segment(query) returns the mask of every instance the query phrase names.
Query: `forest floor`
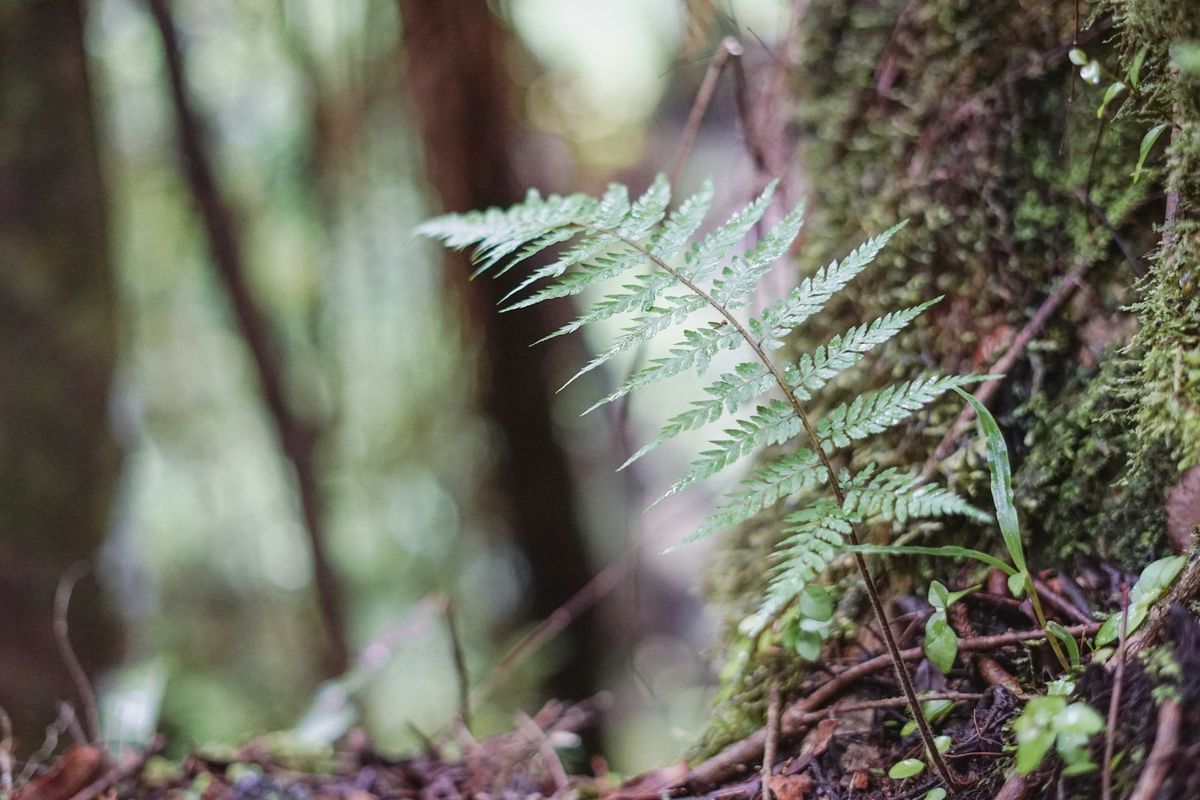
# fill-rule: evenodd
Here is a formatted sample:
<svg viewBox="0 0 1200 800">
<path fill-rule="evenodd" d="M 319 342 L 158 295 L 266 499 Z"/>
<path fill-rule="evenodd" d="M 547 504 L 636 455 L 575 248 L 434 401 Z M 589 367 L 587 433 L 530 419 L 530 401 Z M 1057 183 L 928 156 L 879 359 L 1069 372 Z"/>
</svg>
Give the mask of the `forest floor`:
<svg viewBox="0 0 1200 800">
<path fill-rule="evenodd" d="M 556 748 L 579 741 L 575 734 L 595 721 L 597 704 L 548 703 L 537 715 L 518 717 L 512 731 L 478 742 L 461 729 L 452 742 L 400 760 L 380 755 L 361 731 L 350 734 L 332 760 L 319 766 L 290 759 L 266 740 L 254 741 L 225 759 L 193 754 L 176 763 L 158 757 L 166 742 L 160 738 L 145 750 L 114 756 L 87 744 L 69 748 L 49 768 L 11 793 L 12 800 L 90 800 L 121 797 L 167 797 L 299 800 L 393 798 L 420 800 L 529 800 L 540 797 L 601 797 L 611 800 L 683 799 L 758 800 L 767 780 L 769 800 L 937 800 L 937 783 L 927 769 L 904 779 L 888 777 L 889 765 L 922 757 L 920 739 L 904 727 L 909 718 L 878 636 L 862 624 L 853 639 L 831 643 L 787 703 L 774 695 L 766 727 L 692 766 L 680 763 L 622 781 L 606 773 L 602 759 L 593 760 L 594 776 L 569 775 Z M 1135 577 L 1098 563 L 1070 574 L 1043 572 L 1036 583 L 1050 616 L 1083 645 L 1076 695 L 1110 720 L 1107 730 L 1085 743 L 1095 768 L 1073 775 L 1051 756 L 1026 776 L 1014 772 L 1012 720 L 1020 713 L 1027 691 L 1062 672 L 1034 621 L 1029 602 L 1008 596 L 1001 575 L 951 607 L 950 622 L 959 637 L 959 665 L 945 676 L 926 660 L 919 641 L 927 613 L 918 597 L 894 597 L 894 607 L 911 611 L 897 619 L 897 634 L 922 696 L 949 709 L 936 719 L 937 733 L 950 738 L 944 755 L 961 782 L 954 796 L 963 800 L 1025 800 L 1103 797 L 1102 781 L 1111 782 L 1113 798 L 1200 798 L 1200 777 L 1193 768 L 1200 753 L 1200 620 L 1185 607 L 1200 585 L 1200 562 L 1192 562 L 1170 596 L 1155 606 L 1137 634 L 1122 639 L 1103 665 L 1091 662 L 1088 642 L 1099 626 L 1095 614 L 1128 608 L 1128 588 Z M 773 767 L 768 776 L 762 769 L 764 751 Z M 12 763 L 0 763 L 11 782 Z"/>
</svg>

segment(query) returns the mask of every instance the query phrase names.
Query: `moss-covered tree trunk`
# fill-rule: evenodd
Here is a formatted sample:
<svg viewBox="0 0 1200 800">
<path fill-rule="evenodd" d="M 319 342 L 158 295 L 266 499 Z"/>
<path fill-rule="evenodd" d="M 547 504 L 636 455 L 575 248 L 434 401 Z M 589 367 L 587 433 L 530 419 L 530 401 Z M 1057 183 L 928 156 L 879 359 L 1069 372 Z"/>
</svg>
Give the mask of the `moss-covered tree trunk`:
<svg viewBox="0 0 1200 800">
<path fill-rule="evenodd" d="M 95 558 L 107 528 L 119 454 L 109 427 L 109 393 L 115 353 L 114 282 L 107 247 L 104 191 L 97 156 L 83 37 L 83 4 L 78 0 L 0 3 L 0 386 L 0 632 L 0 704 L 14 717 L 23 753 L 40 743 L 41 727 L 54 719 L 59 701 L 71 702 L 82 715 L 83 708 L 56 647 L 53 629 L 54 596 L 59 579 L 75 561 Z M 120 634 L 90 578 L 79 585 L 70 616 L 71 637 L 86 667 L 94 669 L 112 661 Z"/>
<path fill-rule="evenodd" d="M 905 376 L 930 365 L 948 372 L 988 372 L 1011 347 L 1021 348 L 989 402 L 1007 435 L 1032 565 L 1070 569 L 1081 559 L 1104 559 L 1135 570 L 1157 555 L 1190 548 L 1200 511 L 1200 66 L 1188 43 L 1200 39 L 1200 9 L 1193 0 L 1111 0 L 1086 4 L 965 0 L 812 0 L 802 22 L 801 62 L 794 84 L 801 161 L 813 188 L 801 268 L 807 274 L 858 241 L 905 218 L 910 223 L 885 252 L 883 263 L 833 312 L 853 324 L 942 294 L 946 297 L 884 355 L 884 368 Z M 766 524 L 742 531 L 709 574 L 715 597 L 742 614 L 759 598 L 778 525 Z M 941 443 L 962 405 L 950 399 L 857 460 L 920 464 Z M 936 464 L 934 474 L 990 508 L 985 469 L 972 428 Z M 981 527 L 959 523 L 906 533 L 918 543 L 998 547 L 994 534 Z M 763 680 L 752 679 L 733 689 L 735 728 L 716 736 L 744 734 L 744 722 L 761 724 Z M 905 591 L 924 572 L 950 568 L 907 559 L 886 571 L 891 591 Z M 1149 151 L 1139 180 L 1132 180 L 1144 135 L 1160 123 L 1168 127 Z M 1099 83 L 1090 83 L 1070 57 L 1075 48 L 1093 63 Z M 1124 83 L 1102 113 L 1097 112 L 1110 85 Z M 1135 87 L 1129 70 L 1140 59 Z M 1020 346 L 1022 330 L 1034 335 Z"/>
</svg>

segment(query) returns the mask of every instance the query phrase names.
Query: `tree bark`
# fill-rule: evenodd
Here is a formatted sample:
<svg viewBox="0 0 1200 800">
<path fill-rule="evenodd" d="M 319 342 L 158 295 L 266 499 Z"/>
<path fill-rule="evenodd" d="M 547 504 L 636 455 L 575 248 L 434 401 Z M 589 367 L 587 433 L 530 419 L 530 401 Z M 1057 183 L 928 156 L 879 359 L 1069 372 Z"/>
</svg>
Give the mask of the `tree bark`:
<svg viewBox="0 0 1200 800">
<path fill-rule="evenodd" d="M 556 437 L 552 417 L 552 389 L 545 351 L 529 345 L 553 328 L 546 311 L 536 310 L 500 315 L 496 306 L 511 286 L 500 280 L 469 281 L 470 260 L 456 254 L 446 257 L 448 283 L 482 347 L 482 406 L 501 434 L 503 453 L 496 478 L 504 490 L 503 525 L 530 564 L 528 619 L 539 620 L 550 614 L 586 583 L 591 574 L 583 536 L 576 516 L 575 489 L 565 452 Z M 426 171 L 444 210 L 459 211 L 513 203 L 523 196 L 525 187 L 516 175 L 517 129 L 511 105 L 511 80 L 504 56 L 507 36 L 484 0 L 401 0 L 406 79 L 424 148 Z M 546 688 L 556 696 L 567 699 L 584 697 L 594 690 L 599 643 L 595 615 L 590 612 L 580 617 L 565 637 L 568 653 Z"/>
<path fill-rule="evenodd" d="M 116 351 L 116 298 L 107 238 L 105 191 L 99 164 L 83 35 L 84 13 L 82 0 L 44 0 L 0 5 L 0 382 L 0 632 L 0 703 L 13 718 L 24 748 L 37 747 L 43 726 L 54 718 L 58 701 L 80 703 L 54 641 L 53 610 L 56 585 L 70 564 L 95 558 L 107 530 L 120 454 L 109 423 L 110 388 Z M 87 669 L 93 673 L 116 659 L 121 645 L 121 630 L 92 579 L 79 585 L 70 616 L 70 635 Z"/>
</svg>

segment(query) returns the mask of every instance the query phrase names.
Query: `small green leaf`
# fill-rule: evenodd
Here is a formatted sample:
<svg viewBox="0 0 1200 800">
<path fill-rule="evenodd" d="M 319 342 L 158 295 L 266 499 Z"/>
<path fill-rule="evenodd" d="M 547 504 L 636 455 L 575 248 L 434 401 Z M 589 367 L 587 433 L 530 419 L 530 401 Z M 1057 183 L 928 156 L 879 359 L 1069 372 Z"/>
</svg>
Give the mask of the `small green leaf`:
<svg viewBox="0 0 1200 800">
<path fill-rule="evenodd" d="M 926 625 L 926 634 L 924 644 L 924 651 L 928 659 L 944 674 L 949 672 L 953 667 L 958 649 L 958 640 L 953 630 L 949 625 L 944 612 L 939 611 L 932 615 Z"/>
<path fill-rule="evenodd" d="M 1145 567 L 1141 573 L 1130 594 L 1130 604 L 1157 600 L 1174 582 L 1186 565 L 1186 556 L 1171 556 L 1154 561 Z"/>
<path fill-rule="evenodd" d="M 1148 46 L 1143 46 L 1135 56 L 1127 71 L 1127 77 L 1130 84 L 1135 90 L 1139 88 L 1141 70 L 1148 52 Z"/>
<path fill-rule="evenodd" d="M 1078 48 L 1072 48 L 1068 53 L 1068 57 L 1072 64 L 1083 67 L 1090 62 L 1085 52 Z"/>
<path fill-rule="evenodd" d="M 1145 567 L 1130 593 L 1128 611 L 1127 633 L 1133 633 L 1144 621 L 1151 607 L 1174 582 L 1186 564 L 1186 556 L 1171 556 L 1153 562 Z M 1123 612 L 1117 611 L 1109 616 L 1096 634 L 1095 645 L 1100 648 L 1119 640 Z"/>
<path fill-rule="evenodd" d="M 944 800 L 947 796 L 947 791 L 941 787 L 935 787 L 925 794 L 923 800 Z"/>
<path fill-rule="evenodd" d="M 1168 126 L 1165 122 L 1151 128 L 1144 136 L 1141 142 L 1139 150 L 1139 155 L 1135 169 L 1132 175 L 1133 183 L 1137 183 L 1143 170 L 1144 164 L 1150 152 L 1159 138 Z"/>
<path fill-rule="evenodd" d="M 1075 702 L 1066 707 L 1056 720 L 1056 726 L 1060 732 L 1076 733 L 1085 736 L 1091 736 L 1103 730 L 1105 726 L 1104 718 L 1094 709 L 1085 703 Z"/>
<path fill-rule="evenodd" d="M 1081 653 L 1077 642 L 1073 636 L 1060 624 L 1055 621 L 1051 620 L 1047 622 L 1046 631 L 1060 640 L 1067 649 L 1073 670 L 1081 668 Z"/>
<path fill-rule="evenodd" d="M 798 601 L 800 613 L 808 619 L 824 622 L 832 619 L 834 606 L 832 598 L 826 589 L 817 585 L 809 585 L 799 596 Z"/>
<path fill-rule="evenodd" d="M 902 760 L 894 764 L 888 771 L 888 776 L 894 780 L 901 780 L 913 777 L 920 774 L 925 770 L 926 766 L 925 762 L 920 759 L 911 758 Z"/>
<path fill-rule="evenodd" d="M 997 422 L 985 405 L 973 396 L 956 387 L 955 391 L 974 408 L 984 434 L 990 474 L 993 499 L 1003 541 L 1018 572 L 1025 572 L 1026 568 L 1018 518 L 1013 496 L 1011 471 L 1006 443 Z"/>
<path fill-rule="evenodd" d="M 1063 769 L 1061 774 L 1066 777 L 1075 776 L 1088 773 L 1097 769 L 1097 765 L 1089 760 L 1067 766 Z"/>
<path fill-rule="evenodd" d="M 1018 598 L 1022 597 L 1025 591 L 1027 577 L 1025 573 L 1021 572 L 1009 576 L 1007 580 L 1007 586 L 1013 597 Z"/>
<path fill-rule="evenodd" d="M 823 642 L 823 638 L 820 634 L 810 631 L 804 631 L 802 630 L 798 632 L 795 648 L 798 655 L 805 660 L 813 663 L 819 659 Z"/>
<path fill-rule="evenodd" d="M 939 753 L 944 754 L 949 750 L 952 745 L 952 738 L 947 735 L 938 735 L 934 740 L 936 748 Z"/>
<path fill-rule="evenodd" d="M 1080 69 L 1080 77 L 1085 81 L 1094 85 L 1099 83 L 1101 79 L 1100 67 L 1098 62 L 1090 61 Z"/>
<path fill-rule="evenodd" d="M 940 582 L 935 580 L 931 582 L 928 593 L 928 601 L 936 610 L 944 612 L 951 603 L 948 589 Z"/>
<path fill-rule="evenodd" d="M 1118 81 L 1111 84 L 1106 91 L 1104 95 L 1101 103 L 1096 112 L 1097 119 L 1102 119 L 1107 108 L 1114 99 L 1124 92 L 1126 88 L 1124 84 Z"/>
</svg>

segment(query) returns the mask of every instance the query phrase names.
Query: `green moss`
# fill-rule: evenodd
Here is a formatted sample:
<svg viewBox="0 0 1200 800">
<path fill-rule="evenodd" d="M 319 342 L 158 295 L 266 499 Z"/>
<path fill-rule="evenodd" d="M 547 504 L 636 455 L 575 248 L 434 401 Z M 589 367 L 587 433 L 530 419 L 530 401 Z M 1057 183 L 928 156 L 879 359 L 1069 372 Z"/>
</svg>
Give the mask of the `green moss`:
<svg viewBox="0 0 1200 800">
<path fill-rule="evenodd" d="M 947 298 L 886 353 L 887 379 L 934 363 L 946 371 L 976 371 L 991 366 L 1072 267 L 1086 265 L 1085 286 L 1039 331 L 990 403 L 1009 437 L 1018 495 L 1035 565 L 1068 567 L 1075 555 L 1096 554 L 1133 569 L 1166 550 L 1163 496 L 1183 466 L 1200 462 L 1200 227 L 1200 123 L 1196 79 L 1172 75 L 1167 67 L 1171 42 L 1200 38 L 1193 0 L 1110 0 L 1082 9 L 1079 47 L 1104 67 L 1101 86 L 1084 83 L 1066 56 L 1077 34 L 1073 4 L 964 0 L 813 0 L 805 19 L 797 95 L 805 170 L 813 177 L 803 270 L 809 272 L 850 245 L 904 217 L 911 220 L 852 298 L 838 305 L 813 336 L 940 293 Z M 772 533 L 766 526 L 729 537 L 709 580 L 734 619 L 760 592 Z M 941 438 L 959 408 L 949 401 L 864 456 L 895 463 L 918 463 Z M 978 458 L 961 453 L 943 464 L 943 478 L 987 506 L 986 475 Z M 1141 84 L 1098 121 L 1096 111 L 1108 82 L 1122 77 L 1134 55 L 1146 47 Z M 1151 153 L 1139 183 L 1130 180 L 1143 135 L 1152 125 L 1173 119 L 1179 130 Z M 1164 188 L 1179 196 L 1179 213 L 1164 244 Z M 761 698 L 750 698 L 740 726 L 760 724 Z M 956 523 L 957 536 L 987 542 L 985 531 Z M 758 679 L 788 672 L 788 664 L 775 664 Z M 930 537 L 945 543 L 947 532 L 930 528 Z"/>
</svg>

